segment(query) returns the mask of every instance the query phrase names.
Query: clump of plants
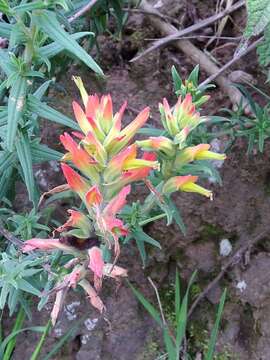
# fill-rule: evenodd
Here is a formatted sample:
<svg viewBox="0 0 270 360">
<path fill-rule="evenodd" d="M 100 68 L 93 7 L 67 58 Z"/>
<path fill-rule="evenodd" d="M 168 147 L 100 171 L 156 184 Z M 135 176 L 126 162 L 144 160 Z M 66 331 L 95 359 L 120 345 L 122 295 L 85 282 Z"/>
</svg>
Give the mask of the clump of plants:
<svg viewBox="0 0 270 360">
<path fill-rule="evenodd" d="M 150 109 L 147 107 L 140 112 L 134 120 L 125 127 L 121 125 L 126 103 L 114 115 L 112 100 L 109 94 L 100 98 L 96 95 L 88 95 L 80 78 L 74 78 L 80 91 L 83 107 L 76 102 L 73 102 L 74 114 L 81 131 L 63 134 L 60 139 L 67 152 L 62 159 L 61 164 L 67 183 L 59 190 L 70 189 L 78 195 L 82 202 L 80 209 L 74 208 L 67 210 L 70 216 L 66 223 L 56 229 L 50 239 L 32 238 L 23 244 L 23 252 L 41 251 L 61 250 L 64 259 L 63 266 L 55 273 L 54 286 L 49 292 L 56 292 L 56 298 L 52 313 L 52 322 L 55 323 L 68 288 L 82 287 L 93 306 L 103 313 L 105 307 L 99 295 L 103 280 L 107 277 L 115 278 L 127 276 L 127 270 L 116 265 L 121 252 L 121 241 L 126 242 L 134 238 L 144 261 L 146 257 L 145 243 L 149 243 L 158 247 L 162 246 L 143 231 L 143 225 L 162 217 L 166 217 L 169 224 L 174 217 L 181 224 L 177 210 L 169 196 L 176 191 L 197 193 L 212 199 L 213 193 L 197 183 L 201 174 L 198 170 L 198 162 L 209 160 L 225 160 L 225 155 L 212 152 L 209 144 L 199 144 L 195 146 L 190 142 L 192 132 L 202 123 L 209 119 L 200 115 L 189 92 L 183 97 L 179 97 L 173 111 L 165 98 L 160 105 L 161 120 L 164 130 L 160 136 L 150 136 L 143 140 L 134 140 L 135 136 L 148 120 Z M 132 184 L 144 183 L 151 193 L 143 200 L 127 205 Z M 196 176 L 192 171 L 195 164 Z"/>
</svg>

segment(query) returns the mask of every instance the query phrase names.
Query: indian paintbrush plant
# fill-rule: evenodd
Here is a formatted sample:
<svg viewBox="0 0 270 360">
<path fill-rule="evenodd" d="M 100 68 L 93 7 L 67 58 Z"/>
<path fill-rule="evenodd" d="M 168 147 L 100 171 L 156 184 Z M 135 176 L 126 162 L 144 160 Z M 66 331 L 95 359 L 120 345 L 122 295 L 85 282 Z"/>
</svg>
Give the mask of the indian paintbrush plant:
<svg viewBox="0 0 270 360">
<path fill-rule="evenodd" d="M 186 165 L 202 160 L 225 160 L 225 155 L 212 152 L 209 144 L 189 145 L 189 134 L 201 123 L 207 121 L 207 117 L 201 117 L 192 101 L 192 95 L 188 92 L 184 98 L 179 98 L 172 112 L 166 98 L 160 106 L 161 119 L 164 129 L 163 136 L 149 137 L 144 140 L 134 141 L 135 136 L 148 120 L 150 111 L 148 107 L 142 110 L 132 122 L 122 129 L 122 120 L 127 102 L 114 115 L 111 95 L 105 95 L 100 98 L 96 95 L 88 95 L 80 78 L 73 78 L 80 91 L 83 107 L 76 102 L 73 102 L 73 111 L 81 132 L 65 133 L 59 138 L 67 152 L 62 158 L 61 167 L 68 184 L 59 189 L 70 189 L 78 195 L 83 205 L 80 210 L 76 209 L 67 210 L 70 216 L 66 223 L 54 230 L 53 237 L 48 239 L 35 238 L 25 241 L 23 248 L 24 253 L 35 250 L 48 251 L 58 249 L 66 255 L 65 271 L 59 271 L 55 287 L 56 298 L 51 317 L 54 325 L 68 288 L 81 287 L 86 293 L 92 305 L 102 313 L 106 308 L 98 295 L 105 277 L 115 278 L 127 276 L 127 270 L 116 265 L 120 252 L 120 239 L 136 238 L 139 232 L 147 236 L 139 226 L 148 222 L 137 222 L 143 218 L 151 221 L 164 216 L 170 217 L 170 194 L 177 191 L 198 193 L 212 199 L 212 192 L 197 184 L 198 176 L 190 174 L 182 175 L 182 170 Z M 137 202 L 137 217 L 132 222 L 126 210 L 127 198 L 131 191 L 131 185 L 143 181 L 150 190 L 150 194 L 142 204 Z M 164 212 L 151 219 L 150 214 L 157 203 Z M 145 242 L 152 242 L 146 237 Z M 134 204 L 128 208 L 134 208 Z"/>
</svg>

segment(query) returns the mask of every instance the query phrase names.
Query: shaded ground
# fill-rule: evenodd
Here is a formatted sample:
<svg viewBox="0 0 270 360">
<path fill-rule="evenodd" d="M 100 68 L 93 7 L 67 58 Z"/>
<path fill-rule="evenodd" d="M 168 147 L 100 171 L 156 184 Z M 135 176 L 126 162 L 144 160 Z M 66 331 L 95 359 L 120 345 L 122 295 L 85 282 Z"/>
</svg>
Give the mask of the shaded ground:
<svg viewBox="0 0 270 360">
<path fill-rule="evenodd" d="M 225 238 L 230 240 L 234 249 L 249 238 L 261 231 L 269 221 L 270 205 L 269 189 L 270 183 L 270 146 L 266 147 L 264 155 L 246 156 L 246 143 L 240 140 L 231 150 L 221 171 L 223 186 L 207 183 L 206 187 L 213 188 L 215 194 L 213 202 L 193 194 L 179 194 L 175 200 L 181 211 L 187 227 L 186 238 L 173 226 L 167 227 L 162 220 L 149 228 L 150 234 L 162 244 L 163 252 L 150 249 L 148 266 L 143 271 L 135 245 L 122 250 L 121 264 L 129 268 L 130 281 L 134 283 L 148 296 L 153 299 L 153 292 L 146 278 L 148 274 L 164 291 L 164 284 L 171 284 L 177 266 L 185 283 L 195 269 L 199 270 L 198 280 L 194 288 L 198 293 L 220 270 L 225 259 L 219 255 L 219 242 Z M 270 356 L 269 330 L 270 326 L 270 245 L 268 237 L 250 252 L 249 259 L 231 270 L 222 282 L 208 294 L 207 299 L 195 312 L 189 334 L 194 354 L 206 344 L 207 330 L 211 329 L 215 308 L 224 287 L 228 287 L 228 298 L 218 344 L 224 360 L 228 359 L 251 360 L 255 359 L 268 360 Z M 100 83 L 84 69 L 74 65 L 60 83 L 67 93 L 52 92 L 54 105 L 71 115 L 71 100 L 78 97 L 78 93 L 71 81 L 71 75 L 81 75 L 90 92 L 111 93 L 117 110 L 127 98 L 129 105 L 126 119 L 131 120 L 136 112 L 148 105 L 152 108 L 152 122 L 158 124 L 158 103 L 165 95 L 172 104 L 174 100 L 171 89 L 170 66 L 175 64 L 183 77 L 194 67 L 183 54 L 177 53 L 171 48 L 156 52 L 134 64 L 127 63 L 143 44 L 141 38 L 159 36 L 140 15 L 133 15 L 125 30 L 122 44 L 105 38 L 101 40 L 101 58 L 108 78 L 106 82 Z M 112 282 L 106 282 L 104 292 L 107 310 L 107 322 L 96 313 L 79 293 L 71 293 L 66 307 L 60 321 L 50 335 L 46 349 L 50 349 L 57 339 L 75 322 L 82 316 L 86 318 L 72 341 L 68 343 L 54 359 L 99 360 L 155 359 L 162 350 L 159 334 L 156 327 L 134 298 L 128 286 L 124 284 L 119 288 Z M 63 182 L 59 168 L 47 165 L 38 170 L 42 190 Z M 214 2 L 193 1 L 186 12 L 185 25 L 199 18 L 210 15 L 208 9 L 214 9 Z M 36 344 L 38 337 L 30 333 L 26 333 L 16 347 L 14 359 L 28 359 L 32 351 L 32 344 Z M 261 81 L 262 76 L 258 69 L 255 55 L 251 54 L 234 68 L 251 72 L 255 79 Z M 213 113 L 231 104 L 218 89 L 212 95 L 212 101 L 206 107 L 205 113 Z M 59 134 L 63 130 L 51 125 L 43 127 L 42 142 L 59 145 Z M 230 58 L 234 49 L 226 46 L 214 52 L 217 59 L 224 62 Z M 33 318 L 34 325 L 46 323 L 48 314 L 35 312 Z M 169 15 L 177 18 L 182 11 L 176 7 Z M 224 31 L 236 35 L 239 29 L 235 26 Z M 66 216 L 61 206 L 57 210 L 60 216 Z M 238 26 L 242 21 L 241 13 L 238 12 Z M 194 13 L 194 5 L 199 5 L 199 11 Z"/>
</svg>

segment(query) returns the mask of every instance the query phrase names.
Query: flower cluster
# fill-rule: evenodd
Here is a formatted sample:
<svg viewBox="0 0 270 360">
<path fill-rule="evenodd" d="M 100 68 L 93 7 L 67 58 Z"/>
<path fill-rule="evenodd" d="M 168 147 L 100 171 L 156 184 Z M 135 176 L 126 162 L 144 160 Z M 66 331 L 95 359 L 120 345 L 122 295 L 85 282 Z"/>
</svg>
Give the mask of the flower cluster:
<svg viewBox="0 0 270 360">
<path fill-rule="evenodd" d="M 73 260 L 67 263 L 68 274 L 61 278 L 58 283 L 69 287 L 81 286 L 88 295 L 93 306 L 103 312 L 104 306 L 97 293 L 101 287 L 103 276 L 115 277 L 128 275 L 126 270 L 115 265 L 120 253 L 119 238 L 128 234 L 129 229 L 120 218 L 119 214 L 125 205 L 130 192 L 132 183 L 146 179 L 151 171 L 155 170 L 161 174 L 163 182 L 162 194 L 166 196 L 175 191 L 196 192 L 211 198 L 212 192 L 196 184 L 198 177 L 190 175 L 178 175 L 182 167 L 187 164 L 196 160 L 208 159 L 223 160 L 226 156 L 209 151 L 210 145 L 202 144 L 195 146 L 187 146 L 187 139 L 190 133 L 202 122 L 206 120 L 196 110 L 189 93 L 182 101 L 180 97 L 172 112 L 166 98 L 160 106 L 161 118 L 165 131 L 164 136 L 152 137 L 138 141 L 133 141 L 134 137 L 138 131 L 146 122 L 149 116 L 149 108 L 143 109 L 133 121 L 125 127 L 122 126 L 122 119 L 127 103 L 123 104 L 119 111 L 113 114 L 113 107 L 110 94 L 100 98 L 96 95 L 88 95 L 80 78 L 74 79 L 82 95 L 83 109 L 77 102 L 73 102 L 74 115 L 82 132 L 65 133 L 59 138 L 67 152 L 62 159 L 62 169 L 70 189 L 77 193 L 87 210 L 87 214 L 77 210 L 69 210 L 70 216 L 66 223 L 55 230 L 60 234 L 59 238 L 45 239 L 32 239 L 25 242 L 24 251 L 39 249 L 44 250 L 59 249 L 66 253 L 73 255 Z M 54 323 L 59 311 L 59 307 L 65 292 L 58 290 L 52 316 Z M 68 239 L 76 238 L 79 243 L 83 244 L 93 237 L 100 239 L 94 246 L 75 247 Z M 114 250 L 115 259 L 113 263 L 106 263 L 103 258 L 102 247 Z M 94 287 L 90 282 L 89 272 L 93 274 Z"/>
</svg>

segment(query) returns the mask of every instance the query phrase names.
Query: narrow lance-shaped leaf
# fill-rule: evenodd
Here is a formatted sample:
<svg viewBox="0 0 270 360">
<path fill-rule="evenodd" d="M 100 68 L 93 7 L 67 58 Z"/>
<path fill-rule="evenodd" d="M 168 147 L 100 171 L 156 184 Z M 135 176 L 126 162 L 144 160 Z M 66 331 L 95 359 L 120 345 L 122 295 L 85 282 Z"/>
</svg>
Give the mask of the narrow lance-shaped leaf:
<svg viewBox="0 0 270 360">
<path fill-rule="evenodd" d="M 32 18 L 37 27 L 41 28 L 51 39 L 57 42 L 62 45 L 65 49 L 69 51 L 77 57 L 82 61 L 89 67 L 99 75 L 104 75 L 101 69 L 98 65 L 86 51 L 65 31 L 57 20 L 56 16 L 53 12 L 44 10 L 45 11 L 38 11 L 34 12 Z"/>
<path fill-rule="evenodd" d="M 40 163 L 44 161 L 49 161 L 54 160 L 58 161 L 62 158 L 64 154 L 62 154 L 62 153 L 52 149 L 45 145 L 36 143 L 35 144 L 31 144 L 31 150 L 33 163 Z"/>
<path fill-rule="evenodd" d="M 2 49 L 0 49 L 0 66 L 4 73 L 8 76 L 10 76 L 11 75 L 13 71 L 12 69 L 12 65 L 10 61 L 10 58 L 7 51 Z"/>
<path fill-rule="evenodd" d="M 30 201 L 31 200 L 35 205 L 35 195 L 36 193 L 34 177 L 33 173 L 33 169 L 31 151 L 30 142 L 28 137 L 27 134 L 21 134 L 20 138 L 16 143 L 16 147 L 17 153 L 22 169 L 25 182 L 28 192 Z"/>
<path fill-rule="evenodd" d="M 43 102 L 42 102 L 32 95 L 28 95 L 28 111 L 33 112 L 39 116 L 43 118 L 60 124 L 71 128 L 75 130 L 80 130 L 79 126 L 71 119 L 60 112 L 52 108 Z"/>
<path fill-rule="evenodd" d="M 3 38 L 7 38 L 7 40 L 10 36 L 12 28 L 12 25 L 7 23 L 1 22 L 0 23 L 0 36 Z"/>
<path fill-rule="evenodd" d="M 224 307 L 225 303 L 226 295 L 227 290 L 225 289 L 223 292 L 218 308 L 216 320 L 214 326 L 213 330 L 212 328 L 211 336 L 209 341 L 207 353 L 204 358 L 204 360 L 212 360 L 213 358 L 215 347 L 215 345 L 217 340 L 218 332 Z"/>
<path fill-rule="evenodd" d="M 12 84 L 10 91 L 8 103 L 8 115 L 7 134 L 6 145 L 8 150 L 11 151 L 13 150 L 18 124 L 18 123 L 21 118 L 23 114 L 27 87 L 27 79 L 24 77 L 18 76 L 17 80 Z"/>
<path fill-rule="evenodd" d="M 53 43 L 46 45 L 40 48 L 39 49 L 38 51 L 41 56 L 44 57 L 50 58 L 56 55 L 65 49 L 65 48 L 62 43 L 57 42 L 53 42 Z M 90 32 L 80 32 L 73 34 L 69 35 L 72 39 L 77 40 L 85 36 L 90 35 L 94 35 L 94 33 Z M 1 31 L 1 27 L 0 29 Z"/>
</svg>

